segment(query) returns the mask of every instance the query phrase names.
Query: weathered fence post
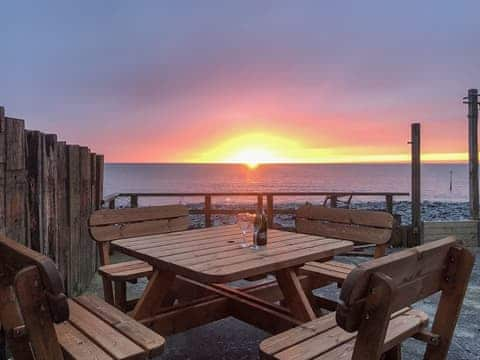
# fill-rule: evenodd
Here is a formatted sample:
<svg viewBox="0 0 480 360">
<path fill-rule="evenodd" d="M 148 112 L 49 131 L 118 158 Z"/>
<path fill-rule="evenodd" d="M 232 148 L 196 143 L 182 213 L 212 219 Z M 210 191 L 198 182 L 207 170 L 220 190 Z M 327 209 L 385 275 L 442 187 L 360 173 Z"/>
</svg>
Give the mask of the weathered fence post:
<svg viewBox="0 0 480 360">
<path fill-rule="evenodd" d="M 5 217 L 6 235 L 11 238 L 23 244 L 28 244 L 28 237 L 26 217 L 27 212 L 26 185 L 25 156 L 24 122 L 23 120 L 5 117 L 5 133 L 6 137 L 5 144 L 5 158 L 6 162 L 5 181 Z"/>
<path fill-rule="evenodd" d="M 48 134 L 44 136 L 44 142 L 45 146 L 43 166 L 43 179 L 44 183 L 43 188 L 43 194 L 44 204 L 43 204 L 45 224 L 44 228 L 45 254 L 57 262 L 58 246 L 58 219 L 56 195 L 57 189 L 57 136 L 53 134 Z"/>
<path fill-rule="evenodd" d="M 420 244 L 421 230 L 421 149 L 420 144 L 421 138 L 420 127 L 420 123 L 413 123 L 411 126 L 411 144 L 412 146 L 411 151 L 412 161 L 411 165 L 412 195 L 412 211 L 411 209 L 412 217 L 412 243 L 408 246 L 415 246 Z"/>
<path fill-rule="evenodd" d="M 42 160 L 43 140 L 42 134 L 38 131 L 30 131 L 25 131 L 26 143 L 26 161 L 28 196 L 27 195 L 28 206 L 28 221 L 29 225 L 27 230 L 29 233 L 29 246 L 36 251 L 42 251 L 44 244 L 43 236 L 44 236 L 43 226 L 44 226 L 42 206 L 43 194 L 41 187 L 43 183 L 42 180 L 42 169 L 41 164 Z"/>
<path fill-rule="evenodd" d="M 97 208 L 95 209 L 99 209 L 102 207 L 103 197 L 103 193 L 104 171 L 104 156 L 102 155 L 97 154 L 96 157 L 96 186 L 95 188 L 96 192 L 95 196 Z"/>
<path fill-rule="evenodd" d="M 67 289 L 69 271 L 71 271 L 70 264 L 71 259 L 70 244 L 69 215 L 68 177 L 67 147 L 66 142 L 57 142 L 57 188 L 56 193 L 58 234 L 59 242 L 58 247 L 57 264 Z"/>
<path fill-rule="evenodd" d="M 69 294 L 77 294 L 80 289 L 80 276 L 79 272 L 81 259 L 80 234 L 81 223 L 80 204 L 80 191 L 81 187 L 80 170 L 80 147 L 77 145 L 67 145 L 67 149 L 68 183 L 67 184 L 68 198 L 69 242 L 69 251 L 71 256 L 70 259 L 67 283 L 67 290 Z"/>
</svg>

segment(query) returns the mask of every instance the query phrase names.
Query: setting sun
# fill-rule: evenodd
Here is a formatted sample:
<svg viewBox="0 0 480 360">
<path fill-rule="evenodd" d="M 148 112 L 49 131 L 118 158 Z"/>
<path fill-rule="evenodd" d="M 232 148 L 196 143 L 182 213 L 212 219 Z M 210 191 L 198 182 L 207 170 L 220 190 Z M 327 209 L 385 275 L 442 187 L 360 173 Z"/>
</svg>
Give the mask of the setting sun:
<svg viewBox="0 0 480 360">
<path fill-rule="evenodd" d="M 298 150 L 302 148 L 298 142 L 283 136 L 269 134 L 261 132 L 245 134 L 227 140 L 221 143 L 211 147 L 205 151 L 201 152 L 200 156 L 195 160 L 198 162 L 213 162 L 236 163 L 246 164 L 249 168 L 254 168 L 263 163 L 283 163 L 295 161 L 293 157 L 289 156 L 289 152 L 293 150 Z"/>
</svg>

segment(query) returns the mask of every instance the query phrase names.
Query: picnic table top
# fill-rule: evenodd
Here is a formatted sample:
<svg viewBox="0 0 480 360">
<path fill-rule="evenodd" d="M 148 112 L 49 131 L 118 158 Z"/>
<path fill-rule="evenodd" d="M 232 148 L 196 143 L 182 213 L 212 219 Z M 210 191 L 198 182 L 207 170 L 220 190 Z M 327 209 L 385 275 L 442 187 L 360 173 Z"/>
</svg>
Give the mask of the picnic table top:
<svg viewBox="0 0 480 360">
<path fill-rule="evenodd" d="M 268 245 L 259 249 L 241 248 L 242 237 L 238 225 L 222 226 L 117 240 L 112 242 L 115 248 L 131 256 L 146 261 L 161 271 L 169 271 L 203 283 L 224 283 L 293 267 L 301 266 L 306 262 L 325 259 L 340 253 L 352 250 L 353 242 L 313 235 L 309 235 L 277 230 L 268 229 Z"/>
</svg>

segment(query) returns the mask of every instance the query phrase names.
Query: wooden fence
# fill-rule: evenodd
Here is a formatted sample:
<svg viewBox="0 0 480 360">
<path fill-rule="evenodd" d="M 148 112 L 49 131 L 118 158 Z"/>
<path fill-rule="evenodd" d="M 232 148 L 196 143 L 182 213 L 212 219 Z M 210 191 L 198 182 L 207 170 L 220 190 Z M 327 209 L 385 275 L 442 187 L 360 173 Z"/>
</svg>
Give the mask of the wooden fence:
<svg viewBox="0 0 480 360">
<path fill-rule="evenodd" d="M 86 146 L 70 145 L 58 140 L 56 135 L 42 133 L 38 131 L 25 130 L 24 120 L 6 117 L 4 108 L 0 106 L 0 232 L 52 258 L 57 265 L 64 279 L 68 294 L 77 294 L 87 287 L 96 269 L 97 263 L 96 248 L 88 233 L 87 221 L 90 213 L 101 206 L 103 195 L 103 156 L 92 153 Z"/>
</svg>

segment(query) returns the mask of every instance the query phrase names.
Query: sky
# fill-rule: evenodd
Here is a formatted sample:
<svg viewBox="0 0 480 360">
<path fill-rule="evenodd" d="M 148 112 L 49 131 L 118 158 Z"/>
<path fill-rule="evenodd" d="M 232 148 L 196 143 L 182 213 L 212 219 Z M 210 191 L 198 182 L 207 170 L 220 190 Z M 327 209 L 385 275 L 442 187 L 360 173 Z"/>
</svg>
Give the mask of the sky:
<svg viewBox="0 0 480 360">
<path fill-rule="evenodd" d="M 465 160 L 467 147 L 466 105 L 461 104 L 468 88 L 480 87 L 480 4 L 479 0 L 445 1 L 255 1 L 25 1 L 0 2 L 0 102 L 9 116 L 24 118 L 28 128 L 57 134 L 67 142 L 86 145 L 112 162 L 385 162 L 408 160 L 410 123 L 422 123 L 422 154 L 426 161 Z"/>
</svg>

